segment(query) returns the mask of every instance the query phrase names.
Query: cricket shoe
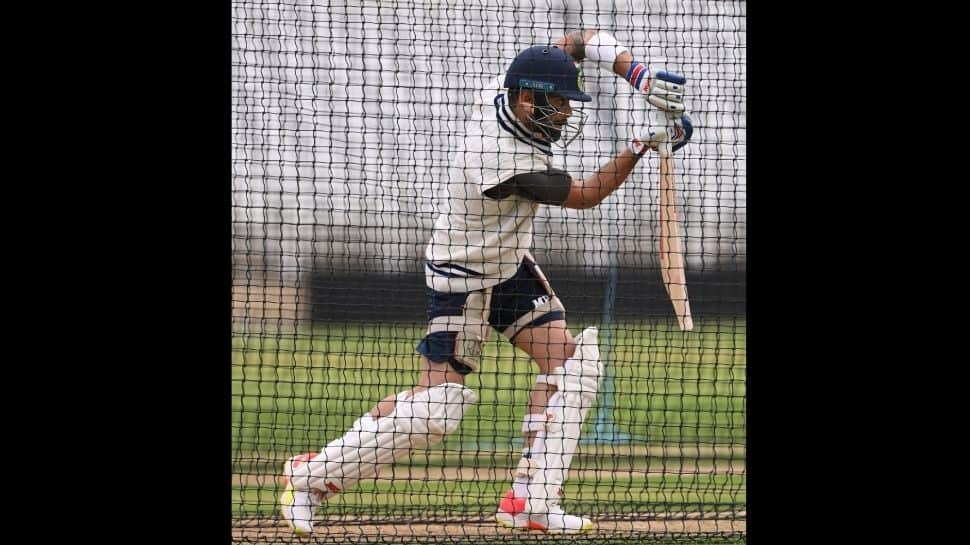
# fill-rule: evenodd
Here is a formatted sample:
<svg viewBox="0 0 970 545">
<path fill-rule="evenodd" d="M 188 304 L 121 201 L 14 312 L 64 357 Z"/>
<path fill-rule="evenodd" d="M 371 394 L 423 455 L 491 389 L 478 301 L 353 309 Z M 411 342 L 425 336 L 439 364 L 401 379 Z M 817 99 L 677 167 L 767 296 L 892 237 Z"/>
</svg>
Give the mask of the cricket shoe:
<svg viewBox="0 0 970 545">
<path fill-rule="evenodd" d="M 323 502 L 323 494 L 316 490 L 306 491 L 296 490 L 291 483 L 292 470 L 307 462 L 318 454 L 310 452 L 292 457 L 284 465 L 284 475 L 285 488 L 280 500 L 281 504 L 281 513 L 284 519 L 293 532 L 301 536 L 310 535 L 313 531 L 312 519 L 317 507 Z"/>
<path fill-rule="evenodd" d="M 549 533 L 578 533 L 590 531 L 595 527 L 590 519 L 566 514 L 556 501 L 550 502 L 547 513 L 526 513 L 527 502 L 525 498 L 519 498 L 515 497 L 513 490 L 509 490 L 501 500 L 496 516 L 496 521 L 502 526 L 514 529 L 531 529 Z"/>
</svg>

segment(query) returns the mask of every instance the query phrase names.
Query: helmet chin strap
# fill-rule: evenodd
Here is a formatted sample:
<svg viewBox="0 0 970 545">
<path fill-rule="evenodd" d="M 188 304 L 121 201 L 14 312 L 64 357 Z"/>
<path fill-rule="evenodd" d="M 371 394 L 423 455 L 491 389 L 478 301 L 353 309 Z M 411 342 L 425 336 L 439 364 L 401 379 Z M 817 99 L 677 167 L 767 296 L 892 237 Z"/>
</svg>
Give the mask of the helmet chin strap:
<svg viewBox="0 0 970 545">
<path fill-rule="evenodd" d="M 579 118 L 577 122 L 571 122 L 567 119 L 566 123 L 561 128 L 548 121 L 555 115 L 561 113 L 556 107 L 549 103 L 548 98 L 544 93 L 534 93 L 534 113 L 529 118 L 531 131 L 540 134 L 551 143 L 556 143 L 558 147 L 564 149 L 580 135 L 585 125 L 587 114 L 579 109 L 574 110 L 572 114 L 578 114 Z"/>
</svg>

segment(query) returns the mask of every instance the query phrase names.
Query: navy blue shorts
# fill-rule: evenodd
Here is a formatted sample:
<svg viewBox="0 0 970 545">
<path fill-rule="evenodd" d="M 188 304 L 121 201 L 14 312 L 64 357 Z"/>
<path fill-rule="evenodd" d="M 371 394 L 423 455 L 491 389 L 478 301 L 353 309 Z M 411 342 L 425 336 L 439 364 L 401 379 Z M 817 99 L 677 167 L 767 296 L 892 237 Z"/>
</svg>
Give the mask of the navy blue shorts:
<svg viewBox="0 0 970 545">
<path fill-rule="evenodd" d="M 565 310 L 538 266 L 526 256 L 512 278 L 493 287 L 471 292 L 445 293 L 426 288 L 429 327 L 426 335 L 417 346 L 416 351 L 436 363 L 449 362 L 456 371 L 462 374 L 470 373 L 478 367 L 482 347 L 492 328 L 511 342 L 522 330 L 552 321 L 565 319 Z"/>
</svg>

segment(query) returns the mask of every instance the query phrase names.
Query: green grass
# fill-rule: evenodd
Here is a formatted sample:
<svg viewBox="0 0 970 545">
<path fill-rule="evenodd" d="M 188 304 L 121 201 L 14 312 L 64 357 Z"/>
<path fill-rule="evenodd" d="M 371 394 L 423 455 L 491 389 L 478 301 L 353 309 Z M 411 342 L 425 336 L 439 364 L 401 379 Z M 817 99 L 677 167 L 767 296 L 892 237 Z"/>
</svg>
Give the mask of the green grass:
<svg viewBox="0 0 970 545">
<path fill-rule="evenodd" d="M 698 322 L 693 332 L 685 333 L 668 324 L 628 322 L 601 331 L 601 348 L 613 380 L 612 417 L 619 431 L 632 435 L 633 445 L 584 445 L 574 461 L 573 469 L 613 469 L 621 475 L 609 480 L 578 474 L 566 484 L 566 504 L 600 513 L 608 504 L 614 512 L 637 511 L 743 509 L 745 502 L 744 450 L 745 436 L 745 322 L 740 319 Z M 317 449 L 342 433 L 381 397 L 412 387 L 419 362 L 413 348 L 424 333 L 424 325 L 320 325 L 314 329 L 260 336 L 237 334 L 232 339 L 232 425 L 233 473 L 249 479 L 233 489 L 234 516 L 274 516 L 282 461 L 293 454 Z M 527 356 L 494 334 L 485 348 L 480 368 L 465 383 L 479 394 L 479 402 L 468 411 L 458 432 L 426 454 L 421 463 L 439 466 L 512 468 L 517 460 L 521 441 L 519 428 L 536 369 Z M 374 508 L 376 513 L 489 513 L 509 483 L 504 480 L 406 481 L 367 483 L 326 503 L 325 509 L 336 512 Z M 660 475 L 630 472 L 631 468 L 665 469 L 670 472 Z M 706 468 L 721 468 L 720 474 L 678 474 Z M 724 471 L 733 464 L 742 469 Z"/>
</svg>

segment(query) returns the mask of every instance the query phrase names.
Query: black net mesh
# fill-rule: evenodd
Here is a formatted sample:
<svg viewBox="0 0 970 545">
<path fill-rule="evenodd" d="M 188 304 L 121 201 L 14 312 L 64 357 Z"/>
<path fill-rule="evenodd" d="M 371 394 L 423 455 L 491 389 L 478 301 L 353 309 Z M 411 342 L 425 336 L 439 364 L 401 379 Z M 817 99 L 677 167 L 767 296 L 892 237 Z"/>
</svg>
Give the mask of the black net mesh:
<svg viewBox="0 0 970 545">
<path fill-rule="evenodd" d="M 473 122 L 476 101 L 523 47 L 549 44 L 580 28 L 609 31 L 637 60 L 687 77 L 685 101 L 694 129 L 690 143 L 672 156 L 674 191 L 668 194 L 679 233 L 694 328 L 682 330 L 661 270 L 661 159 L 652 151 L 640 160 L 624 183 L 597 206 L 585 210 L 542 204 L 535 211 L 531 252 L 564 308 L 571 335 L 596 325 L 603 372 L 562 489 L 561 508 L 593 521 L 594 529 L 569 537 L 503 527 L 494 519 L 524 450 L 522 426 L 538 368 L 527 352 L 513 347 L 500 331 L 488 331 L 476 371 L 464 379 L 477 398 L 453 432 L 425 448 L 383 447 L 394 459 L 316 507 L 311 542 L 529 542 L 565 539 L 595 542 L 744 542 L 746 534 L 745 409 L 745 2 L 715 0 L 584 2 L 577 0 L 405 1 L 290 0 L 232 2 L 232 306 L 232 535 L 236 543 L 305 542 L 281 518 L 284 466 L 292 456 L 320 450 L 343 435 L 380 400 L 413 387 L 422 364 L 415 348 L 429 331 L 426 251 L 439 215 L 448 210 L 450 187 L 462 183 L 452 167 L 457 155 L 468 154 L 469 131 L 487 130 Z M 598 68 L 588 59 L 582 63 L 583 88 L 594 100 L 581 105 L 588 119 L 580 137 L 564 151 L 553 146 L 548 166 L 588 179 L 641 133 L 652 105 L 623 77 Z M 482 125 L 497 114 L 486 105 Z"/>
</svg>

